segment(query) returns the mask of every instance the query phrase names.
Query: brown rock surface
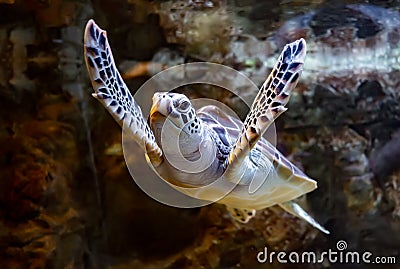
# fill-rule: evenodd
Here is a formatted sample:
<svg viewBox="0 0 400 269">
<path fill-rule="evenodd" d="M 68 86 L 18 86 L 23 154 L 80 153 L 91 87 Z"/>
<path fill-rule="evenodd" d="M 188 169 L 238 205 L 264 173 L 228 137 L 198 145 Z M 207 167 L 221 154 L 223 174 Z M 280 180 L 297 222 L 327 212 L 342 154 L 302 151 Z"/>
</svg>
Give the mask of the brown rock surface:
<svg viewBox="0 0 400 269">
<path fill-rule="evenodd" d="M 16 1 L 11 5 L 0 3 L 0 161 L 0 268 L 140 268 L 147 269 L 169 268 L 299 268 L 299 264 L 258 264 L 256 255 L 266 247 L 271 251 L 317 251 L 336 250 L 336 242 L 346 240 L 349 250 L 370 251 L 378 255 L 399 257 L 400 177 L 396 160 L 389 157 L 398 156 L 399 97 L 388 94 L 376 80 L 363 83 L 351 93 L 334 94 L 320 85 L 303 85 L 292 97 L 288 111 L 277 121 L 279 149 L 318 182 L 319 188 L 300 201 L 314 216 L 333 233 L 329 236 L 323 235 L 302 221 L 275 207 L 263 210 L 247 225 L 235 224 L 223 206 L 214 204 L 200 209 L 178 209 L 162 205 L 144 194 L 135 184 L 128 173 L 122 153 L 120 129 L 100 105 L 90 96 L 91 90 L 82 57 L 82 31 L 87 19 L 94 17 L 108 33 L 118 64 L 124 60 L 150 61 L 155 53 L 164 46 L 189 53 L 184 58 L 210 58 L 218 61 L 230 52 L 225 41 L 234 27 L 249 35 L 258 28 L 256 37 L 263 38 L 262 34 L 277 27 L 280 19 L 293 17 L 293 10 L 304 13 L 322 2 L 283 1 L 263 3 L 254 1 L 228 1 L 240 19 L 232 19 L 217 1 L 178 1 L 190 5 L 191 13 L 185 13 L 186 5 L 177 7 L 173 14 L 166 10 L 155 12 L 156 7 L 172 5 L 169 1 L 156 2 L 119 0 L 115 1 Z M 202 97 L 201 93 L 208 92 L 232 105 L 227 96 L 205 87 L 192 95 Z M 300 268 L 343 268 L 341 264 L 330 264 L 326 261 L 322 264 L 302 264 Z M 145 77 L 127 81 L 133 92 L 144 82 Z M 220 28 L 201 31 L 201 25 L 212 22 Z M 179 16 L 163 30 L 166 15 Z M 200 10 L 205 10 L 214 21 L 205 21 Z M 215 31 L 219 37 L 214 42 L 209 35 Z M 218 12 L 208 9 L 210 2 L 217 8 Z M 361 265 L 349 265 L 345 268 L 365 268 Z M 195 31 L 190 32 L 188 25 L 196 25 Z M 182 36 L 176 36 L 176 30 L 182 30 Z M 399 268 L 396 264 L 384 268 Z M 266 20 L 271 24 L 261 26 Z"/>
</svg>

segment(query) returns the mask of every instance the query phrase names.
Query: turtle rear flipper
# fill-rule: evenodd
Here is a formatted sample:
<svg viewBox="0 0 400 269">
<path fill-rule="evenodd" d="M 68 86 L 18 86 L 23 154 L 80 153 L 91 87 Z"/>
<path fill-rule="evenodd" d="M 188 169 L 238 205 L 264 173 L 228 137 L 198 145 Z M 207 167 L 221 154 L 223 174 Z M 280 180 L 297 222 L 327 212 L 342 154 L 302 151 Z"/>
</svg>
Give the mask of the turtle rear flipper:
<svg viewBox="0 0 400 269">
<path fill-rule="evenodd" d="M 254 217 L 256 213 L 256 210 L 252 209 L 243 209 L 235 208 L 227 206 L 227 209 L 230 214 L 232 217 L 232 218 L 241 223 L 247 223 L 250 219 Z"/>
<path fill-rule="evenodd" d="M 289 202 L 282 203 L 278 205 L 286 211 L 306 221 L 314 227 L 326 234 L 330 234 L 330 232 L 323 227 L 302 208 L 296 203 L 292 201 L 287 201 Z"/>
<path fill-rule="evenodd" d="M 246 118 L 240 134 L 228 157 L 227 175 L 234 182 L 240 180 L 235 176 L 247 168 L 241 166 L 246 165 L 244 161 L 250 154 L 250 152 L 274 120 L 282 113 L 287 110 L 285 106 L 288 102 L 291 90 L 295 88 L 302 70 L 303 65 L 306 52 L 306 44 L 303 38 L 296 41 L 285 46 L 278 60 L 271 73 L 262 86 L 252 105 L 251 109 Z"/>
<path fill-rule="evenodd" d="M 89 20 L 85 28 L 84 41 L 84 51 L 86 64 L 94 90 L 93 96 L 101 102 L 119 124 L 128 128 L 133 134 L 134 139 L 148 156 L 152 164 L 156 166 L 161 163 L 163 159 L 161 150 L 157 144 L 154 136 L 151 130 L 143 116 L 140 108 L 134 99 L 122 78 L 115 65 L 112 53 L 107 39 L 106 32 L 99 28 L 93 20 Z"/>
</svg>

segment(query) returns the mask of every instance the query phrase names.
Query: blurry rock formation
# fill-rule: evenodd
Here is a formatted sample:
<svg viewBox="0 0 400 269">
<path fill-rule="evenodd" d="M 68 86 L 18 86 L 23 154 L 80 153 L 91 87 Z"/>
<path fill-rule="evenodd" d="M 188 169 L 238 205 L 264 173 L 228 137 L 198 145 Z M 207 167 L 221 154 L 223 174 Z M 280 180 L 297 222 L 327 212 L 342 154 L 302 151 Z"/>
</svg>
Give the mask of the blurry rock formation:
<svg viewBox="0 0 400 269">
<path fill-rule="evenodd" d="M 399 11 L 399 1 L 345 1 L 341 4 L 369 3 L 377 6 L 352 12 L 348 5 L 340 5 L 345 14 L 367 21 L 375 31 L 357 39 L 358 46 L 368 43 L 368 50 L 355 52 L 358 58 L 347 50 L 328 60 L 331 65 L 342 67 L 351 60 L 353 69 L 341 69 L 340 76 L 331 69 L 315 73 L 310 69 L 289 102 L 287 112 L 277 120 L 278 148 L 310 176 L 318 181 L 319 188 L 299 201 L 333 234 L 325 236 L 302 221 L 275 207 L 262 210 L 247 226 L 235 223 L 223 207 L 217 204 L 197 209 L 178 209 L 162 205 L 148 197 L 137 187 L 127 171 L 122 153 L 120 128 L 106 112 L 91 96 L 92 92 L 83 59 L 83 28 L 88 19 L 93 18 L 107 31 L 117 64 L 125 63 L 127 82 L 133 93 L 151 75 L 171 65 L 194 61 L 212 61 L 229 65 L 244 72 L 259 85 L 268 73 L 270 60 L 285 42 L 275 36 L 291 38 L 290 33 L 307 37 L 311 51 L 326 45 L 323 40 L 345 47 L 338 37 L 355 38 L 354 30 L 362 26 L 339 20 L 325 9 L 327 1 L 169 1 L 122 0 L 112 1 L 17 0 L 0 2 L 0 268 L 296 268 L 301 265 L 257 263 L 257 253 L 267 247 L 272 251 L 317 251 L 336 250 L 336 242 L 345 240 L 352 251 L 371 251 L 376 256 L 397 256 L 397 265 L 389 264 L 384 268 L 400 268 L 400 174 L 399 170 L 400 142 L 400 103 L 398 67 L 398 41 L 400 24 L 396 14 L 384 21 L 385 14 Z M 189 96 L 219 99 L 230 105 L 242 116 L 246 114 L 246 107 L 236 99 L 212 86 L 198 86 L 183 89 Z M 364 268 L 365 264 L 330 264 L 326 261 L 320 264 L 302 264 L 301 268 Z M 384 68 L 362 72 L 356 68 L 367 62 L 360 55 L 370 56 L 376 66 L 381 63 Z M 309 23 L 318 20 L 326 28 L 316 29 Z M 382 41 L 391 41 L 390 47 L 382 47 Z M 256 93 L 243 91 L 249 99 Z"/>
</svg>

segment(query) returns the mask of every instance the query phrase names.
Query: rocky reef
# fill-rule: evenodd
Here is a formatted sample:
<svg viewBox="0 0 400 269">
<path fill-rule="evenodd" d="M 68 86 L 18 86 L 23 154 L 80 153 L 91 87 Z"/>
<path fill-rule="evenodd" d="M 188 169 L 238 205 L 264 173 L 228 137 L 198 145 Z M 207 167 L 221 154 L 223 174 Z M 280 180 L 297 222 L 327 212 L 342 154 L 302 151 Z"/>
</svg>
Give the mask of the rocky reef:
<svg viewBox="0 0 400 269">
<path fill-rule="evenodd" d="M 313 51 L 310 55 L 313 64 L 321 60 L 318 50 L 327 39 L 342 47 L 351 46 L 340 38 L 356 37 L 355 32 L 361 26 L 330 16 L 321 16 L 329 3 L 322 1 L 169 1 L 122 0 L 112 1 L 17 1 L 0 1 L 0 268 L 169 268 L 299 268 L 300 264 L 260 263 L 256 255 L 266 247 L 271 251 L 298 252 L 337 250 L 337 241 L 344 240 L 349 251 L 372 252 L 374 256 L 396 257 L 398 264 L 387 264 L 384 268 L 400 268 L 400 174 L 399 170 L 400 146 L 400 102 L 398 70 L 398 40 L 400 24 L 395 15 L 384 21 L 383 13 L 398 14 L 399 1 L 361 1 L 373 5 L 362 9 L 359 1 L 346 1 L 342 5 L 334 4 L 335 8 L 346 10 L 346 14 L 373 25 L 376 31 L 357 38 L 355 48 L 368 44 L 366 52 L 377 51 L 371 58 L 374 64 L 382 63 L 385 68 L 348 70 L 349 49 L 328 61 L 334 68 L 314 73 L 311 67 L 292 96 L 287 111 L 276 122 L 279 150 L 319 184 L 317 190 L 301 198 L 300 203 L 332 233 L 327 236 L 275 206 L 261 211 L 246 225 L 235 223 L 223 206 L 217 204 L 195 209 L 177 209 L 160 204 L 144 194 L 131 178 L 122 153 L 120 128 L 106 112 L 91 96 L 92 91 L 83 59 L 83 29 L 88 19 L 93 18 L 107 31 L 116 60 L 124 74 L 133 93 L 152 75 L 172 65 L 200 60 L 226 64 L 245 73 L 259 85 L 264 79 L 277 52 L 282 46 L 282 33 L 295 33 L 295 37 L 304 36 Z M 216 88 L 197 86 L 182 90 L 192 97 L 208 97 L 228 103 L 240 116 L 247 115 L 246 107 L 234 97 Z M 325 261 L 320 263 L 301 264 L 301 268 L 365 268 L 365 264 L 341 264 Z M 323 21 L 327 32 L 309 26 L 312 20 Z M 366 59 L 356 56 L 351 67 L 366 66 Z M 382 48 L 382 40 L 392 40 L 389 47 Z M 257 93 L 244 91 L 245 98 L 250 98 Z M 351 11 L 350 4 L 357 6 L 355 14 Z"/>
</svg>

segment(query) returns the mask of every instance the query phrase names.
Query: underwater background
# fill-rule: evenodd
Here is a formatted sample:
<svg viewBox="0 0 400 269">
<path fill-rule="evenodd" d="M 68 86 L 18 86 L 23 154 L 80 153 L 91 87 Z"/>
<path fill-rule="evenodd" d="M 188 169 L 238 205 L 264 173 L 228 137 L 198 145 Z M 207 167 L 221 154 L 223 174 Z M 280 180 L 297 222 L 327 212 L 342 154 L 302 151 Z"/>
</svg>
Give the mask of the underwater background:
<svg viewBox="0 0 400 269">
<path fill-rule="evenodd" d="M 114 1 L 58 0 L 0 0 L 0 268 L 139 268 L 147 269 L 166 268 L 400 268 L 400 1 L 305 1 L 291 0 L 273 1 L 237 0 L 215 1 L 150 1 L 118 0 Z M 224 206 L 217 204 L 195 209 L 179 209 L 160 204 L 143 193 L 132 179 L 126 167 L 121 144 L 121 130 L 104 108 L 91 96 L 92 90 L 83 57 L 83 33 L 86 22 L 92 18 L 106 31 L 117 63 L 133 93 L 150 77 L 167 67 L 186 62 L 209 61 L 227 65 L 246 73 L 259 87 L 267 76 L 279 52 L 286 43 L 304 36 L 309 47 L 303 75 L 287 106 L 288 110 L 275 122 L 278 133 L 277 148 L 308 175 L 318 181 L 318 189 L 302 197 L 300 202 L 332 234 L 326 235 L 276 206 L 259 211 L 255 218 L 245 225 L 236 223 L 229 215 Z M 303 253 L 310 251 L 318 253 L 330 250 L 338 251 L 338 241 L 345 241 L 347 251 L 372 252 L 374 257 L 395 257 L 396 263 L 382 265 L 374 264 L 329 262 L 297 264 L 259 263 L 256 255 L 263 250 Z M 238 99 L 215 87 L 198 85 L 181 90 L 191 97 L 209 97 L 230 105 L 243 119 L 248 110 Z M 251 100 L 257 94 L 244 89 L 242 95 Z"/>
</svg>

